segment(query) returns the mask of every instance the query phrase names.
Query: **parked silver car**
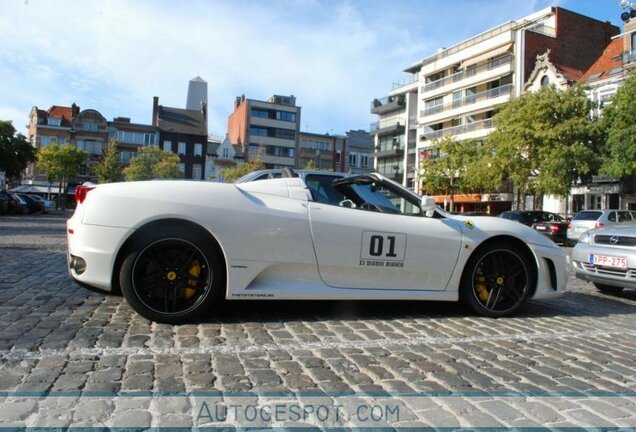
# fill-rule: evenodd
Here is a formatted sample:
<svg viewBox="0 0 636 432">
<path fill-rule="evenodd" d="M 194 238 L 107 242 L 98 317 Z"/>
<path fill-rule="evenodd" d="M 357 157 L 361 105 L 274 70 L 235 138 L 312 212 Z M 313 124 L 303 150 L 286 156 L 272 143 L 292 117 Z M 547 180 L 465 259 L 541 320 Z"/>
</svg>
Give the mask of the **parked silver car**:
<svg viewBox="0 0 636 432">
<path fill-rule="evenodd" d="M 568 243 L 574 243 L 579 240 L 582 233 L 591 229 L 615 225 L 623 223 L 636 222 L 636 216 L 635 212 L 626 210 L 606 209 L 608 210 L 585 210 L 581 211 L 573 217 L 568 227 L 567 234 Z"/>
<path fill-rule="evenodd" d="M 603 292 L 617 293 L 626 288 L 636 288 L 636 225 L 616 225 L 611 227 L 590 230 L 582 233 L 572 252 L 572 261 L 576 277 L 594 283 L 595 287 Z"/>
<path fill-rule="evenodd" d="M 55 202 L 51 200 L 49 200 L 34 194 L 29 194 L 27 195 L 37 202 L 41 203 L 44 209 L 43 211 L 44 213 L 48 213 L 50 211 L 55 211 L 56 207 Z"/>
</svg>

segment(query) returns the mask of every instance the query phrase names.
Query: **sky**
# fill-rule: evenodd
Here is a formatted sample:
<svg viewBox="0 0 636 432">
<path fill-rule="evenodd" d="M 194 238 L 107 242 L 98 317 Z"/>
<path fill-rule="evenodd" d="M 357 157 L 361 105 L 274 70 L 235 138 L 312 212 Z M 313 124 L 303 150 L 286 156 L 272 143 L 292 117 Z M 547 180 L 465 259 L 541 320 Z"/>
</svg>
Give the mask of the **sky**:
<svg viewBox="0 0 636 432">
<path fill-rule="evenodd" d="M 188 81 L 198 75 L 208 82 L 209 133 L 224 135 L 236 96 L 264 100 L 274 94 L 296 96 L 297 104 L 302 107 L 301 130 L 310 132 L 340 134 L 352 129 L 367 129 L 374 118 L 369 112 L 370 100 L 386 96 L 393 83 L 406 78 L 405 68 L 443 47 L 447 47 L 505 22 L 518 19 L 547 6 L 558 6 L 617 25 L 621 25 L 619 0 L 329 0 L 172 0 L 0 0 L 0 120 L 11 120 L 18 131 L 24 132 L 32 106 L 47 110 L 52 105 L 70 106 L 73 102 L 85 109 L 97 109 L 109 120 L 119 116 L 128 117 L 135 123 L 151 124 L 152 96 L 159 96 L 161 105 L 185 108 Z"/>
</svg>

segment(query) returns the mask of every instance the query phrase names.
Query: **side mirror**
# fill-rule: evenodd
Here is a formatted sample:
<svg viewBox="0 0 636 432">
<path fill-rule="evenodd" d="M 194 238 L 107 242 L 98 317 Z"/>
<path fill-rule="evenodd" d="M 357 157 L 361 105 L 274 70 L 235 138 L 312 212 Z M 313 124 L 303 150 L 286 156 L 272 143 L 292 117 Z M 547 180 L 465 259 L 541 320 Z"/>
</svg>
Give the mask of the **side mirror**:
<svg viewBox="0 0 636 432">
<path fill-rule="evenodd" d="M 420 207 L 422 211 L 426 213 L 427 212 L 435 210 L 436 206 L 436 204 L 433 198 L 434 197 L 426 196 L 422 196 L 421 201 Z"/>
</svg>

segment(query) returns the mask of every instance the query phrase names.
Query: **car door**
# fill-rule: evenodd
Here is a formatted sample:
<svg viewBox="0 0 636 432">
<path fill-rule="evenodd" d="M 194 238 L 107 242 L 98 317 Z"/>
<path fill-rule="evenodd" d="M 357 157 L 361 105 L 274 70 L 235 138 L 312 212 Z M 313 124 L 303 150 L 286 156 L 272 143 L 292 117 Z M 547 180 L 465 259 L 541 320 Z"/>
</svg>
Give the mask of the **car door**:
<svg viewBox="0 0 636 432">
<path fill-rule="evenodd" d="M 337 195 L 330 192 L 318 194 L 312 191 L 312 195 L 332 196 L 331 200 L 309 203 L 309 218 L 320 277 L 329 286 L 343 288 L 412 290 L 444 290 L 455 268 L 462 242 L 462 227 L 460 222 L 451 219 L 427 217 L 419 214 L 419 207 L 399 213 L 389 213 L 369 210 L 356 206 L 350 207 L 347 198 L 337 203 Z M 307 181 L 310 185 L 312 179 L 308 176 Z"/>
</svg>

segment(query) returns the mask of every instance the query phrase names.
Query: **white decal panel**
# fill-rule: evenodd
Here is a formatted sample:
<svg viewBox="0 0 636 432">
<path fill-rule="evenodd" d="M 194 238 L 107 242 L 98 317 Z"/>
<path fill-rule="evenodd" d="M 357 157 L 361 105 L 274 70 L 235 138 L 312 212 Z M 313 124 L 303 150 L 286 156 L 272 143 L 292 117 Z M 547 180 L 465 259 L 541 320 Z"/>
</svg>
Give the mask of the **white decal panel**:
<svg viewBox="0 0 636 432">
<path fill-rule="evenodd" d="M 407 240 L 407 234 L 397 233 L 363 231 L 362 236 L 359 266 L 403 268 L 404 264 Z"/>
</svg>

